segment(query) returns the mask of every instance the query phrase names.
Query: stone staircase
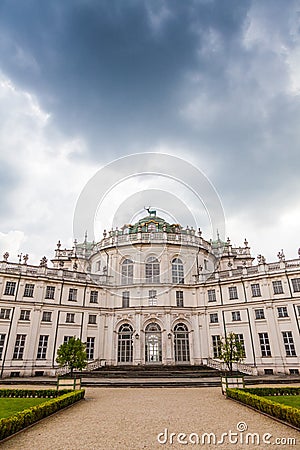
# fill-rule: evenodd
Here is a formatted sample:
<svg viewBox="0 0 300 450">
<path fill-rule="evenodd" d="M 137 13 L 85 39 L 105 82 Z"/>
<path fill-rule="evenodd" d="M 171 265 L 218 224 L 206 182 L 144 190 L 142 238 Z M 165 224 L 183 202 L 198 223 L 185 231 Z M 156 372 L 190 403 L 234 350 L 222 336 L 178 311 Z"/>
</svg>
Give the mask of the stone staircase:
<svg viewBox="0 0 300 450">
<path fill-rule="evenodd" d="M 157 378 L 188 378 L 219 377 L 220 374 L 219 370 L 205 366 L 193 366 L 189 365 L 171 366 L 154 365 L 144 366 L 105 366 L 92 371 L 85 372 L 81 373 L 83 378 Z"/>
<path fill-rule="evenodd" d="M 106 366 L 90 371 L 81 372 L 83 386 L 130 387 L 185 387 L 189 386 L 193 387 L 198 386 L 220 386 L 220 371 L 206 366 L 194 366 L 188 365 L 172 366 L 151 365 L 147 366 Z"/>
</svg>

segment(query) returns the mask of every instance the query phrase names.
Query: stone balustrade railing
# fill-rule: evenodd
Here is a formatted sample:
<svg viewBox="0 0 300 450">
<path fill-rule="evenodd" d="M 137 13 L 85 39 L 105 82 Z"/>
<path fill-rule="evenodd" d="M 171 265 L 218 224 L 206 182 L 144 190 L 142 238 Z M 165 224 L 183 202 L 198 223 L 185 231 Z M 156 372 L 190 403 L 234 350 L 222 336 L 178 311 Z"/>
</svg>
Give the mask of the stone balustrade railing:
<svg viewBox="0 0 300 450">
<path fill-rule="evenodd" d="M 238 371 L 244 374 L 249 375 L 257 375 L 257 368 L 251 365 L 247 364 L 240 362 L 242 363 L 233 363 L 233 369 L 234 371 Z M 203 363 L 207 365 L 208 367 L 216 369 L 220 371 L 222 371 L 226 372 L 228 369 L 225 363 L 222 361 L 215 359 L 211 358 L 207 358 L 207 360 L 203 360 Z"/>
<path fill-rule="evenodd" d="M 171 243 L 175 243 L 184 245 L 186 244 L 194 246 L 201 247 L 209 251 L 213 251 L 212 250 L 211 244 L 206 241 L 200 237 L 193 234 L 170 233 L 162 232 L 143 232 L 139 233 L 135 233 L 122 235 L 116 235 L 102 239 L 95 247 L 93 253 L 97 252 L 101 249 L 115 245 L 127 245 L 131 242 L 149 243 L 150 242 L 164 243 L 166 242 Z"/>
<path fill-rule="evenodd" d="M 29 275 L 33 277 L 40 277 L 45 276 L 53 278 L 74 280 L 77 281 L 91 282 L 91 283 L 107 285 L 111 283 L 111 277 L 104 275 L 100 275 L 81 272 L 50 268 L 13 263 L 9 263 L 5 262 L 0 262 L 0 272 L 13 274 L 24 275 Z"/>
<path fill-rule="evenodd" d="M 29 275 L 33 277 L 41 277 L 45 276 L 53 278 L 87 282 L 103 285 L 113 285 L 113 277 L 105 274 L 94 274 L 83 272 L 63 269 L 34 266 L 25 264 L 11 263 L 3 260 L 0 264 L 0 272 L 21 275 Z M 296 268 L 300 267 L 300 259 L 284 261 L 277 263 L 263 264 L 230 270 L 216 271 L 210 274 L 206 273 L 204 277 L 195 275 L 195 284 L 201 283 L 207 281 L 223 280 L 228 278 L 241 277 L 245 277 L 258 274 L 276 272 L 282 270 L 289 272 Z"/>
<path fill-rule="evenodd" d="M 88 362 L 86 367 L 82 370 L 85 371 L 91 371 L 96 370 L 101 367 L 104 367 L 105 363 L 105 360 L 101 359 L 95 359 L 97 360 L 90 361 Z"/>
</svg>

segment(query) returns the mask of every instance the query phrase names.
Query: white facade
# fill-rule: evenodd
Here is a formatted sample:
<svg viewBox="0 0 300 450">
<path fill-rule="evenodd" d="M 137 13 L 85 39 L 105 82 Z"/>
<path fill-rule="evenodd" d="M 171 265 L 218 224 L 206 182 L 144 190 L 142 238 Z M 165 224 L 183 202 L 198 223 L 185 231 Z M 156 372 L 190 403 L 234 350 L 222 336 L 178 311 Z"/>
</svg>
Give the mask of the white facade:
<svg viewBox="0 0 300 450">
<path fill-rule="evenodd" d="M 86 343 L 89 360 L 95 365 L 133 365 L 160 364 L 164 365 L 197 364 L 218 365 L 218 340 L 230 331 L 238 334 L 245 347 L 245 366 L 250 373 L 298 373 L 300 364 L 300 259 L 286 261 L 281 253 L 278 262 L 266 264 L 263 257 L 259 258 L 259 265 L 254 265 L 247 241 L 240 248 L 233 248 L 229 242 L 209 242 L 203 239 L 200 231 L 169 224 L 150 212 L 149 216 L 132 225 L 107 232 L 99 243 L 75 244 L 72 250 L 62 249 L 58 242 L 52 269 L 48 268 L 46 260 L 42 260 L 40 266 L 10 263 L 6 254 L 0 265 L 0 352 L 1 376 L 54 374 L 57 367 L 55 360 L 58 347 L 70 336 L 80 337 Z"/>
</svg>

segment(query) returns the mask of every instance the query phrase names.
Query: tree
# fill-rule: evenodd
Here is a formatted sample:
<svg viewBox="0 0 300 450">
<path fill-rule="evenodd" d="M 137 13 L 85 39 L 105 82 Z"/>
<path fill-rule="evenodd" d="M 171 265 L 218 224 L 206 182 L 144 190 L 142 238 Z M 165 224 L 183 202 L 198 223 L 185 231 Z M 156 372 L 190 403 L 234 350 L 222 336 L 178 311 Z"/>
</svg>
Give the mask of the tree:
<svg viewBox="0 0 300 450">
<path fill-rule="evenodd" d="M 60 367 L 67 366 L 71 373 L 72 377 L 74 369 L 82 370 L 87 364 L 87 356 L 86 352 L 85 345 L 79 338 L 71 337 L 68 341 L 64 343 L 58 348 L 56 361 Z"/>
<path fill-rule="evenodd" d="M 230 373 L 232 373 L 233 369 L 233 363 L 238 363 L 242 361 L 245 357 L 245 353 L 244 348 L 242 344 L 239 340 L 237 334 L 231 332 L 231 333 L 227 334 L 225 338 L 221 340 L 220 347 L 220 354 L 219 358 L 224 361 Z"/>
</svg>

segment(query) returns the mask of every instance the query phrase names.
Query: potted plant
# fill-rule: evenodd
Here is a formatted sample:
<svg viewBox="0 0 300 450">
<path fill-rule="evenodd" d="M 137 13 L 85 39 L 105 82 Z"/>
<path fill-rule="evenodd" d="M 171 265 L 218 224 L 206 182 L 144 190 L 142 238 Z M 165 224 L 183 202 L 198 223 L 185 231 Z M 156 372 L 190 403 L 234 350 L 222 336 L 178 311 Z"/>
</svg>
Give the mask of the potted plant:
<svg viewBox="0 0 300 450">
<path fill-rule="evenodd" d="M 58 348 L 56 361 L 59 365 L 59 367 L 67 367 L 69 371 L 70 375 L 68 376 L 58 377 L 57 388 L 64 388 L 71 387 L 74 389 L 81 387 L 81 377 L 74 376 L 74 369 L 81 370 L 86 367 L 87 363 L 87 356 L 86 352 L 85 345 L 79 338 L 71 337 L 68 341 L 64 343 Z"/>
<path fill-rule="evenodd" d="M 221 376 L 222 392 L 225 395 L 227 387 L 244 387 L 244 376 L 238 373 L 234 374 L 233 368 L 233 364 L 241 362 L 245 357 L 245 353 L 244 348 L 242 344 L 239 340 L 236 334 L 231 332 L 224 337 L 221 341 L 220 346 L 220 353 L 219 358 L 224 362 L 227 369 L 227 373 Z"/>
</svg>

